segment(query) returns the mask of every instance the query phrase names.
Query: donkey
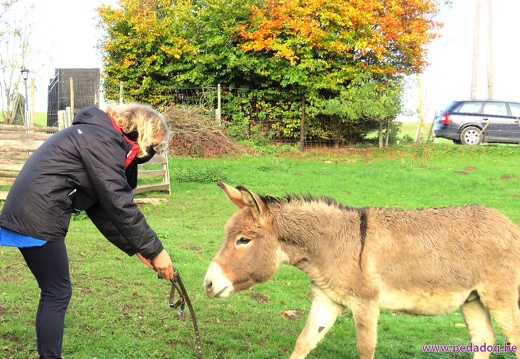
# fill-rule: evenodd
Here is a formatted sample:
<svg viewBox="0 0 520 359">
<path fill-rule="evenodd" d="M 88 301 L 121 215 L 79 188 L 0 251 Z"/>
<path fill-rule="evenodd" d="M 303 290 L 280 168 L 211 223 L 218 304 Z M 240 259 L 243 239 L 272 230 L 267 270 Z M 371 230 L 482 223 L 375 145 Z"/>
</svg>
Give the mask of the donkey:
<svg viewBox="0 0 520 359">
<path fill-rule="evenodd" d="M 498 324 L 512 348 L 520 346 L 520 311 L 518 306 L 520 282 L 520 227 L 495 210 L 480 205 L 412 210 L 399 210 L 383 208 L 352 208 L 343 205 L 330 198 L 291 196 L 280 198 L 256 194 L 241 186 L 234 188 L 219 182 L 229 199 L 240 208 L 227 222 L 222 247 L 210 264 L 204 280 L 207 296 L 214 298 L 224 297 L 270 279 L 281 263 L 291 264 L 310 276 L 313 299 L 305 326 L 296 343 L 291 359 L 304 358 L 323 338 L 346 306 L 351 309 L 355 321 L 358 353 L 361 359 L 374 358 L 379 310 L 383 308 L 418 315 L 440 315 L 449 313 L 460 307 L 463 318 L 470 333 L 472 345 L 493 345 L 495 336 L 490 319 L 490 313 Z M 490 352 L 474 353 L 474 358 L 489 358 Z M 520 359 L 520 348 L 515 357 Z"/>
</svg>

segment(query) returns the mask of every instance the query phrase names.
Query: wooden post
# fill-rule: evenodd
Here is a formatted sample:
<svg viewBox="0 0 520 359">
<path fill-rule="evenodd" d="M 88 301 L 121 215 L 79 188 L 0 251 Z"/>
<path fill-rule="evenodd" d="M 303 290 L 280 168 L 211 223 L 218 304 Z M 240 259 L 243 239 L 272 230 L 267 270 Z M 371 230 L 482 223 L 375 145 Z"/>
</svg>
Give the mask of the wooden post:
<svg viewBox="0 0 520 359">
<path fill-rule="evenodd" d="M 6 121 L 6 124 L 15 124 L 15 120 L 19 111 L 19 107 L 21 99 L 22 98 L 20 94 L 19 93 L 16 97 L 15 95 L 13 110 L 10 114 Z"/>
<path fill-rule="evenodd" d="M 427 143 L 430 143 L 433 133 L 433 128 L 435 124 L 435 120 L 437 117 L 437 111 L 436 111 L 430 126 L 429 133 L 428 131 Z M 436 140 L 436 138 L 433 139 Z"/>
<path fill-rule="evenodd" d="M 120 85 L 119 98 L 119 104 L 121 105 L 123 104 L 124 90 L 124 85 L 123 81 L 120 81 Z"/>
<path fill-rule="evenodd" d="M 73 77 L 70 77 L 70 105 L 72 116 L 74 113 L 74 84 Z M 68 128 L 68 123 L 67 126 Z"/>
<path fill-rule="evenodd" d="M 416 132 L 415 141 L 416 143 L 420 143 L 422 142 L 421 137 L 422 139 L 422 129 L 424 121 L 423 110 L 423 100 L 421 82 L 421 77 L 419 73 L 417 76 L 418 99 L 418 106 L 417 110 L 418 120 Z"/>
<path fill-rule="evenodd" d="M 71 107 L 66 107 L 65 113 L 64 128 L 68 127 L 71 125 L 71 121 L 73 116 Z"/>
<path fill-rule="evenodd" d="M 34 125 L 35 109 L 35 77 L 31 78 L 31 87 L 30 85 L 31 91 L 31 99 L 30 110 L 29 123 L 28 121 L 29 126 L 30 126 Z"/>
<path fill-rule="evenodd" d="M 60 110 L 59 112 L 58 110 L 58 126 L 59 130 L 61 130 L 65 128 L 65 112 L 64 110 Z"/>
<path fill-rule="evenodd" d="M 302 96 L 302 106 L 301 125 L 301 129 L 300 142 L 301 152 L 304 152 L 305 148 L 305 123 L 305 97 Z"/>
<path fill-rule="evenodd" d="M 222 85 L 218 84 L 217 89 L 217 105 L 216 116 L 216 120 L 217 126 L 221 126 L 221 86 Z"/>
</svg>

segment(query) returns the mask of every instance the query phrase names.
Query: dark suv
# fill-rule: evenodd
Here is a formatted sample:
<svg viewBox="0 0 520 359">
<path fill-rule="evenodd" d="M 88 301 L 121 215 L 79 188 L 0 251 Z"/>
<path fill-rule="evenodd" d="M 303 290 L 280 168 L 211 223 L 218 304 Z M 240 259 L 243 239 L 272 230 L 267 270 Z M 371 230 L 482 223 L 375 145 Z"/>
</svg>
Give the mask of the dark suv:
<svg viewBox="0 0 520 359">
<path fill-rule="evenodd" d="M 519 124 L 520 112 L 520 103 L 506 101 L 492 100 L 469 100 L 467 101 L 454 101 L 439 114 L 435 120 L 433 130 L 436 137 L 450 139 L 455 143 L 460 144 L 477 145 L 482 142 L 507 143 L 520 143 L 520 128 Z"/>
</svg>

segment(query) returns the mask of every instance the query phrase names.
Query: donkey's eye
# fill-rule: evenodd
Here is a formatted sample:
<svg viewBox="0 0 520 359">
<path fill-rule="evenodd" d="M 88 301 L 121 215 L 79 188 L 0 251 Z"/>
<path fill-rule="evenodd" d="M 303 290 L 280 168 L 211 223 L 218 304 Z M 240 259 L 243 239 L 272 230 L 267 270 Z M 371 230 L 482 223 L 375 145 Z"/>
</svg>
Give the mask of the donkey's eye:
<svg viewBox="0 0 520 359">
<path fill-rule="evenodd" d="M 251 242 L 251 239 L 244 237 L 240 237 L 236 242 L 236 246 L 242 246 L 246 245 Z"/>
</svg>

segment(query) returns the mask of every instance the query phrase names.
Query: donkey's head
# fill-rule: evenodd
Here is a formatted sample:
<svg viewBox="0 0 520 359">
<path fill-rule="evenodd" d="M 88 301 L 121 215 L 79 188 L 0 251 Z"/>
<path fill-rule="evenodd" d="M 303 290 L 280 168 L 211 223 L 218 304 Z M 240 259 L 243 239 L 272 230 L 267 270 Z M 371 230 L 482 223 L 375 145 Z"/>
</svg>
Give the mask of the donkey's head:
<svg viewBox="0 0 520 359">
<path fill-rule="evenodd" d="M 245 290 L 258 283 L 267 281 L 277 270 L 285 256 L 281 250 L 268 206 L 260 197 L 241 186 L 234 188 L 220 182 L 218 184 L 225 192 L 230 200 L 240 208 L 228 221 L 225 228 L 225 238 L 221 248 L 211 263 L 206 274 L 204 283 L 207 295 L 211 297 L 227 297 L 231 292 Z"/>
</svg>

